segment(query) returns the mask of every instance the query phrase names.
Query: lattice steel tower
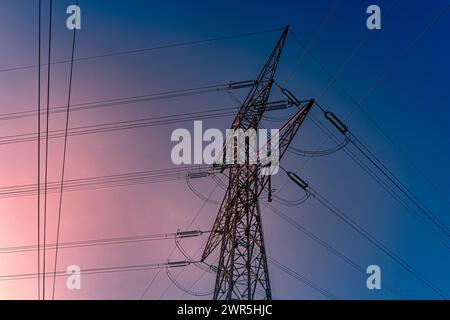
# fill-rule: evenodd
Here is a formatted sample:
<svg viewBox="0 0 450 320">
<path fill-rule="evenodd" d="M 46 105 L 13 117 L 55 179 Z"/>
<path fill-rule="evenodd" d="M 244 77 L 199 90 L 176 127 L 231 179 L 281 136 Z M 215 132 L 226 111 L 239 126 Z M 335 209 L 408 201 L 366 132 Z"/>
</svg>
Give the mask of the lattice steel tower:
<svg viewBox="0 0 450 320">
<path fill-rule="evenodd" d="M 213 299 L 240 300 L 255 300 L 255 293 L 262 294 L 268 300 L 272 299 L 264 237 L 258 199 L 269 183 L 270 176 L 264 176 L 259 173 L 263 167 L 260 163 L 250 164 L 247 158 L 243 165 L 229 167 L 229 184 L 202 256 L 202 262 L 220 245 L 221 249 L 218 263 L 214 294 Z M 246 131 L 250 129 L 258 129 L 263 115 L 267 107 L 277 68 L 288 33 L 289 26 L 284 31 L 235 118 L 231 128 Z M 279 156 L 282 157 L 313 104 L 313 100 L 299 102 L 288 90 L 283 90 L 291 105 L 295 105 L 300 110 L 279 130 Z M 245 146 L 247 156 L 249 145 Z"/>
</svg>

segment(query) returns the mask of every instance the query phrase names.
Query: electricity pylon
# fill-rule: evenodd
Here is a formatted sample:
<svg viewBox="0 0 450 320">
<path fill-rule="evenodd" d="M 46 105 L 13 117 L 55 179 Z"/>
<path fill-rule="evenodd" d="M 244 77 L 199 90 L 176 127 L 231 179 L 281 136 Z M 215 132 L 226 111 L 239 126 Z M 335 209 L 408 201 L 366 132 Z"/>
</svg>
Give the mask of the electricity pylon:
<svg viewBox="0 0 450 320">
<path fill-rule="evenodd" d="M 246 159 L 244 164 L 229 167 L 229 184 L 202 256 L 204 262 L 220 243 L 221 249 L 220 253 L 213 298 L 229 300 L 255 300 L 255 293 L 263 293 L 265 299 L 272 299 L 264 237 L 258 199 L 270 180 L 270 176 L 264 176 L 259 173 L 264 166 L 260 163 L 252 164 Z M 287 26 L 235 118 L 231 128 L 235 130 L 241 129 L 245 131 L 251 129 L 258 129 L 263 115 L 266 110 L 276 71 L 287 36 L 289 28 Z M 313 100 L 301 102 L 286 90 L 282 90 L 291 104 L 297 106 L 300 110 L 279 130 L 279 157 L 283 156 L 314 102 Z M 246 153 L 247 157 L 250 146 L 246 144 Z"/>
</svg>

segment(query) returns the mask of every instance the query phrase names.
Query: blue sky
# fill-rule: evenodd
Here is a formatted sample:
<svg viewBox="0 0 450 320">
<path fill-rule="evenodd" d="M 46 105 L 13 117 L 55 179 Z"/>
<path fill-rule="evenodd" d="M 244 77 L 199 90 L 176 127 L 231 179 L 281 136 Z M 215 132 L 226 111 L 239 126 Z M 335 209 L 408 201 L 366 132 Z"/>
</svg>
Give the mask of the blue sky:
<svg viewBox="0 0 450 320">
<path fill-rule="evenodd" d="M 76 57 L 143 48 L 291 26 L 292 33 L 310 49 L 306 55 L 302 46 L 290 33 L 275 78 L 302 99 L 313 98 L 343 119 L 355 108 L 354 100 L 364 99 L 361 107 L 346 120 L 352 132 L 394 172 L 445 224 L 449 224 L 449 118 L 450 44 L 448 40 L 450 18 L 447 1 L 276 1 L 229 1 L 221 3 L 208 1 L 81 1 L 82 28 L 77 37 Z M 75 63 L 74 103 L 253 79 L 262 67 L 282 31 L 275 31 L 248 37 Z M 328 157 L 310 159 L 298 174 L 445 293 L 450 296 L 449 253 L 412 215 L 395 201 L 343 153 L 339 152 Z M 80 194 L 70 197 L 62 236 L 67 240 L 166 232 L 185 227 L 202 203 L 186 190 L 186 186 L 170 182 L 163 185 Z M 325 288 L 340 299 L 396 299 L 388 290 L 370 291 L 364 286 L 366 277 L 266 209 L 263 215 L 268 254 Z M 192 122 L 96 136 L 98 139 L 74 138 L 68 174 L 71 178 L 170 167 L 170 132 L 179 127 L 192 128 Z M 276 206 L 294 220 L 362 266 L 381 265 L 383 283 L 410 298 L 430 299 L 439 297 L 425 285 L 334 217 L 313 198 L 297 208 Z M 5 0 L 0 5 L 0 69 L 36 63 L 36 42 L 37 6 L 25 0 Z M 101 123 L 233 106 L 233 100 L 223 92 L 198 97 L 155 102 L 151 104 L 73 115 L 73 126 Z M 169 243 L 159 246 L 144 246 L 73 252 L 62 255 L 61 266 L 79 260 L 90 266 L 123 265 L 132 263 L 165 261 L 173 245 Z M 63 298 L 138 298 L 155 273 L 150 272 L 98 278 L 78 293 L 64 291 L 64 282 L 58 284 Z M 35 69 L 0 73 L 1 113 L 27 109 L 35 104 Z M 270 266 L 274 297 L 290 299 L 323 299 L 322 295 Z M 53 60 L 66 60 L 70 54 L 71 35 L 65 27 L 65 9 L 72 1 L 55 2 Z M 294 141 L 295 146 L 306 149 L 318 148 L 325 137 L 308 119 Z M 57 65 L 53 70 L 52 104 L 63 105 L 67 88 L 67 65 Z M 301 191 L 281 174 L 274 179 L 275 187 L 283 197 L 293 200 L 301 196 Z M 366 27 L 366 7 L 371 4 L 379 4 L 382 14 L 382 30 L 369 31 Z M 28 144 L 21 150 L 4 148 L 0 150 L 6 168 L 14 170 L 15 152 L 34 152 Z M 197 222 L 198 228 L 209 229 L 218 210 L 216 206 L 208 205 Z M 146 297 L 158 299 L 170 283 L 163 271 Z M 35 130 L 34 122 L 6 125 L 2 130 L 3 135 Z M 306 159 L 288 154 L 282 166 L 297 171 Z M 32 238 L 13 235 L 3 241 L 5 246 L 31 242 Z M 208 126 L 224 129 L 231 124 L 231 118 L 207 121 Z M 34 180 L 35 168 L 31 160 L 22 170 L 26 173 L 22 181 Z M 188 286 L 202 273 L 194 269 L 179 280 Z M 214 277 L 205 277 L 197 284 L 199 292 L 212 288 Z M 173 286 L 161 298 L 180 298 L 183 293 Z M 91 221 L 89 214 L 80 219 L 77 213 L 95 209 L 99 216 Z M 6 297 L 21 297 L 12 283 L 2 290 L 12 294 Z M 28 281 L 23 296 L 33 298 L 33 283 Z M 12 255 L 11 260 L 3 273 L 11 273 L 18 262 Z M 213 184 L 206 182 L 197 186 L 207 195 Z M 202 243 L 194 242 L 185 245 L 194 252 Z M 55 118 L 51 125 L 61 128 L 62 118 Z M 31 219 L 23 228 L 34 231 Z M 331 79 L 338 72 L 337 82 L 329 86 Z M 22 215 L 33 214 L 31 205 Z M 100 199 L 110 203 L 103 210 Z M 246 97 L 244 91 L 237 93 L 240 98 Z M 322 117 L 318 108 L 312 114 Z M 60 160 L 55 150 L 55 165 Z M 58 164 L 53 175 L 58 177 Z"/>
</svg>

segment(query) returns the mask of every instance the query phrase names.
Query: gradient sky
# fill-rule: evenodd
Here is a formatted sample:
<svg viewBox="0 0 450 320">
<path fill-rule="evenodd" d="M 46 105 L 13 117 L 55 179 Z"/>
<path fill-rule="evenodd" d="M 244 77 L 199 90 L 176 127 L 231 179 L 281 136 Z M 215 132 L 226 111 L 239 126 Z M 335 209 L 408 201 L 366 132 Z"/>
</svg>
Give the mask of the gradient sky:
<svg viewBox="0 0 450 320">
<path fill-rule="evenodd" d="M 317 98 L 319 103 L 344 119 L 355 106 L 342 87 L 357 100 L 366 97 L 361 108 L 346 121 L 351 129 L 445 224 L 449 224 L 449 166 L 450 44 L 450 18 L 447 1 L 331 1 L 226 1 L 221 4 L 210 1 L 81 0 L 82 29 L 77 35 L 75 57 L 81 57 L 278 28 L 290 25 L 294 34 L 309 47 L 315 58 L 307 54 L 293 36 L 289 35 L 276 77 L 282 83 L 301 99 Z M 254 79 L 264 64 L 281 31 L 182 47 L 76 62 L 73 81 L 73 104 Z M 262 211 L 268 254 L 341 299 L 396 299 L 385 287 L 393 288 L 407 298 L 433 299 L 440 297 L 368 242 L 339 221 L 313 198 L 295 208 L 274 205 L 311 232 L 332 245 L 361 266 L 375 264 L 381 266 L 383 291 L 368 291 L 365 275 L 358 272 L 267 209 Z M 449 251 L 344 153 L 340 152 L 331 156 L 309 160 L 298 174 L 436 286 L 450 296 Z M 172 232 L 186 229 L 192 217 L 202 209 L 191 229 L 209 230 L 218 211 L 218 205 L 205 204 L 190 191 L 184 181 L 72 192 L 64 195 L 60 242 Z M 68 140 L 66 179 L 72 179 L 175 167 L 170 161 L 170 133 L 177 128 L 193 129 L 193 122 L 73 137 Z M 0 114 L 37 109 L 37 68 L 8 71 L 4 69 L 37 64 L 38 0 L 1 0 L 0 5 Z M 155 101 L 77 112 L 71 115 L 70 127 L 137 119 L 235 106 L 235 101 L 225 92 L 192 97 Z M 60 250 L 58 270 L 74 264 L 89 268 L 166 262 L 174 244 L 172 240 L 145 243 Z M 83 276 L 81 291 L 67 291 L 64 277 L 57 280 L 56 297 L 64 299 L 139 299 L 158 270 L 133 272 Z M 0 247 L 35 244 L 37 237 L 36 196 L 0 198 Z M 0 145 L 0 188 L 37 182 L 36 142 Z M 285 299 L 324 299 L 323 295 L 269 265 L 274 298 Z M 75 1 L 56 0 L 54 6 L 54 33 L 51 61 L 68 60 L 70 56 L 72 33 L 65 28 L 66 7 Z M 0 254 L 0 275 L 37 272 L 36 253 Z M 37 280 L 0 281 L 0 299 L 37 299 Z M 66 104 L 70 64 L 57 64 L 52 67 L 51 106 Z M 193 298 L 172 286 L 163 269 L 144 298 L 151 299 Z M 293 143 L 297 148 L 317 149 L 325 137 L 308 118 Z M 1 137 L 37 131 L 36 118 L 1 120 Z M 59 181 L 61 173 L 62 138 L 49 143 L 49 181 Z M 303 195 L 282 173 L 274 177 L 274 186 L 284 198 L 297 199 Z M 369 31 L 366 27 L 366 7 L 376 3 L 382 8 L 382 31 Z M 55 242 L 58 193 L 48 197 L 48 243 Z M 178 280 L 188 288 L 204 272 L 192 266 L 182 272 Z M 214 276 L 208 274 L 195 284 L 193 291 L 208 292 L 214 285 Z M 282 166 L 297 171 L 306 159 L 287 154 Z M 204 127 L 227 129 L 233 118 L 205 120 Z M 331 80 L 324 68 L 334 75 L 350 56 L 351 60 L 339 74 L 337 82 L 319 98 Z M 214 180 L 194 182 L 199 191 L 207 196 L 215 186 Z M 184 247 L 193 255 L 206 239 L 183 240 Z M 50 130 L 64 129 L 64 114 L 50 117 Z M 47 267 L 53 271 L 54 251 L 48 251 Z M 219 187 L 212 195 L 212 199 L 221 200 L 223 192 Z M 182 254 L 175 251 L 170 260 L 183 260 Z M 43 61 L 47 61 L 45 35 L 43 41 Z M 248 91 L 241 90 L 235 94 L 242 100 Z M 281 123 L 266 122 L 264 126 L 278 127 Z M 291 110 L 272 115 L 287 117 Z M 48 14 L 43 14 L 44 25 L 48 22 Z M 312 114 L 322 117 L 317 108 Z M 435 20 L 447 7 L 447 13 Z M 281 96 L 274 90 L 274 99 Z"/>
</svg>

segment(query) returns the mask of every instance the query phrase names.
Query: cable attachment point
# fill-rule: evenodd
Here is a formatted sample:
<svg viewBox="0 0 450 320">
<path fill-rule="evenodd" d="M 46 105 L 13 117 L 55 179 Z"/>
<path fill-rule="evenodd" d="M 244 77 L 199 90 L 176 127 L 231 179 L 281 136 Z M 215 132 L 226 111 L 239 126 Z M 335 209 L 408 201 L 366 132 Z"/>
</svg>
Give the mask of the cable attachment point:
<svg viewBox="0 0 450 320">
<path fill-rule="evenodd" d="M 176 261 L 172 262 L 168 261 L 166 265 L 167 265 L 168 268 L 185 267 L 190 265 L 190 262 L 188 261 Z"/>
<path fill-rule="evenodd" d="M 187 238 L 200 236 L 204 233 L 202 231 L 198 230 L 193 230 L 191 231 L 178 231 L 177 234 L 177 238 Z"/>
<path fill-rule="evenodd" d="M 211 174 L 207 171 L 203 171 L 205 172 L 194 172 L 188 173 L 187 178 L 190 179 L 204 178 L 209 176 Z"/>
<path fill-rule="evenodd" d="M 348 126 L 341 121 L 335 114 L 329 111 L 324 111 L 324 114 L 328 121 L 343 134 L 345 135 L 348 131 Z"/>
<path fill-rule="evenodd" d="M 309 185 L 308 182 L 307 182 L 299 177 L 298 175 L 292 172 L 288 172 L 287 174 L 290 179 L 296 184 L 302 188 L 303 190 L 307 191 Z"/>
<path fill-rule="evenodd" d="M 253 80 L 249 80 L 249 81 L 231 82 L 229 83 L 228 88 L 231 90 L 241 89 L 244 88 L 251 87 L 254 85 L 255 81 Z"/>
<path fill-rule="evenodd" d="M 298 106 L 302 103 L 287 89 L 283 88 L 282 90 L 281 88 L 282 93 L 284 94 L 289 101 L 291 103 L 297 106 Z"/>
</svg>

